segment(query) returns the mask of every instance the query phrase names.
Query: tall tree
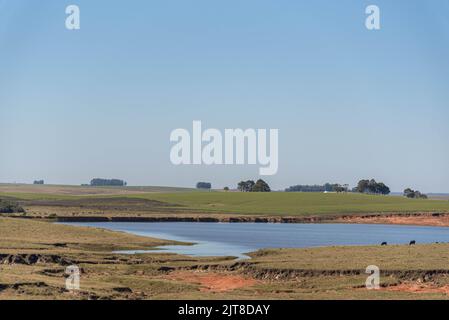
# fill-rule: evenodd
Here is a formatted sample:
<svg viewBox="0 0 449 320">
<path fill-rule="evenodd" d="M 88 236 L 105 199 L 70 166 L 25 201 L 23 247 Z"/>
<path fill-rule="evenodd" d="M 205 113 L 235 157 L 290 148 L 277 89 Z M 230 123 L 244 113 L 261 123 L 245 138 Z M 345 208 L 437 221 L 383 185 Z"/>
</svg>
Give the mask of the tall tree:
<svg viewBox="0 0 449 320">
<path fill-rule="evenodd" d="M 252 191 L 255 184 L 256 183 L 252 180 L 247 180 L 245 183 L 245 190 L 246 192 L 250 192 Z"/>
<path fill-rule="evenodd" d="M 360 180 L 358 183 L 356 188 L 357 192 L 362 193 L 364 193 L 368 191 L 368 186 L 370 181 L 368 180 Z"/>
<path fill-rule="evenodd" d="M 242 192 L 245 192 L 245 188 L 246 186 L 245 181 L 240 181 L 237 186 L 237 189 Z"/>
<path fill-rule="evenodd" d="M 259 179 L 252 188 L 251 192 L 271 192 L 271 190 L 269 186 L 264 180 L 260 179 Z"/>
<path fill-rule="evenodd" d="M 390 193 L 390 188 L 383 183 L 382 182 L 378 183 L 374 179 L 368 180 L 364 179 L 359 181 L 357 187 L 356 186 L 356 191 L 360 193 L 383 194 L 386 195 Z"/>
</svg>

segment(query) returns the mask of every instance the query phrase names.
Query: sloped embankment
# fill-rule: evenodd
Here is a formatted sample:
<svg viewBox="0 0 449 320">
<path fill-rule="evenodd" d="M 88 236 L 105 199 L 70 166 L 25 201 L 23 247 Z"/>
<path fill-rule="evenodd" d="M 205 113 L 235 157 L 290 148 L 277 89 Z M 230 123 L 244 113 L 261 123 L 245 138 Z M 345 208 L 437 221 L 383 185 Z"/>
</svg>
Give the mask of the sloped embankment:
<svg viewBox="0 0 449 320">
<path fill-rule="evenodd" d="M 304 277 L 340 276 L 348 276 L 367 275 L 364 269 L 337 269 L 333 270 L 327 269 L 296 269 L 268 268 L 260 267 L 255 264 L 248 262 L 239 262 L 232 264 L 202 264 L 185 267 L 173 268 L 164 267 L 159 269 L 162 272 L 171 272 L 181 270 L 203 271 L 224 272 L 238 272 L 252 277 L 256 279 L 265 280 L 283 280 L 296 279 Z M 430 281 L 436 277 L 441 276 L 449 276 L 449 269 L 433 269 L 429 270 L 385 270 L 381 272 L 381 276 L 393 276 L 398 279 L 412 281 Z"/>
<path fill-rule="evenodd" d="M 0 254 L 0 264 L 18 264 L 29 265 L 49 263 L 54 264 L 65 265 L 69 265 L 73 262 L 59 255 L 53 254 Z"/>
</svg>

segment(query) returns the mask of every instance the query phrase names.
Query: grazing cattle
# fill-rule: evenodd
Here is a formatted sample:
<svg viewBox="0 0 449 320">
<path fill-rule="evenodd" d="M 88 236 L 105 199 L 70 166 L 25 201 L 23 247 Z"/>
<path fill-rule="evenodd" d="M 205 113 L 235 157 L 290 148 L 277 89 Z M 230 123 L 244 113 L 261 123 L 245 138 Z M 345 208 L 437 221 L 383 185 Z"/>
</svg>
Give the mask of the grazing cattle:
<svg viewBox="0 0 449 320">
<path fill-rule="evenodd" d="M 413 240 L 411 241 L 410 241 L 409 245 L 414 245 L 417 243 L 415 242 L 417 241 Z"/>
<path fill-rule="evenodd" d="M 382 241 L 381 246 L 386 246 L 387 244 L 387 242 L 383 242 Z"/>
</svg>

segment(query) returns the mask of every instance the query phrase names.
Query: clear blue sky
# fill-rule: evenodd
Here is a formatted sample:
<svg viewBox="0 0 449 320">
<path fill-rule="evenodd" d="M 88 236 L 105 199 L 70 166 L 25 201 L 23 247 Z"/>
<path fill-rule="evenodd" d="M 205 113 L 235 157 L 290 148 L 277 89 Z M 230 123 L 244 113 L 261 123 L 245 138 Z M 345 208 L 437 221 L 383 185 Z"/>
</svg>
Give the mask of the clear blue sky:
<svg viewBox="0 0 449 320">
<path fill-rule="evenodd" d="M 94 177 L 113 177 L 125 179 L 132 185 L 163 185 L 192 186 L 199 180 L 211 181 L 215 187 L 234 186 L 241 179 L 258 178 L 258 166 L 174 166 L 169 162 L 170 132 L 176 128 L 191 128 L 192 120 L 201 120 L 207 128 L 278 128 L 280 132 L 279 173 L 266 179 L 276 190 L 290 185 L 332 182 L 355 184 L 359 178 L 376 178 L 397 191 L 409 186 L 425 192 L 449 192 L 449 2 L 445 0 L 420 1 L 400 0 L 287 1 L 283 0 L 172 1 L 0 0 L 0 182 L 27 182 L 42 178 L 48 183 L 84 184 Z M 81 31 L 65 30 L 65 6 L 76 3 L 81 8 Z M 381 31 L 368 31 L 365 27 L 365 6 L 376 3 L 381 9 Z"/>
</svg>

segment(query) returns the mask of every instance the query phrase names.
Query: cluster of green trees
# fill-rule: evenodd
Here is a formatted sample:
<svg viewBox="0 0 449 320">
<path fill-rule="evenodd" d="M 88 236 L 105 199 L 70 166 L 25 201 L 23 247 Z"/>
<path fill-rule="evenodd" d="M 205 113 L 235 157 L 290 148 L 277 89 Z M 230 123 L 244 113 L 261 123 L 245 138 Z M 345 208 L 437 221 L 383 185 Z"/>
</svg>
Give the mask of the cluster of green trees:
<svg viewBox="0 0 449 320">
<path fill-rule="evenodd" d="M 119 179 L 110 179 L 94 178 L 96 179 L 92 179 L 90 183 L 91 186 L 125 186 L 128 184 L 124 181 Z"/>
<path fill-rule="evenodd" d="M 408 188 L 404 190 L 404 196 L 408 198 L 426 199 L 429 197 L 425 194 L 422 194 L 420 191 L 416 190 L 417 191 L 410 189 L 412 188 Z"/>
<path fill-rule="evenodd" d="M 377 194 L 381 194 L 386 195 L 390 194 L 390 188 L 383 183 L 381 182 L 377 182 L 373 179 L 369 180 L 365 179 L 367 180 L 360 180 L 357 185 L 358 186 L 353 189 L 354 192 L 364 193 Z"/>
<path fill-rule="evenodd" d="M 25 213 L 25 211 L 18 203 L 0 199 L 0 213 Z"/>
<path fill-rule="evenodd" d="M 244 192 L 271 192 L 271 190 L 269 186 L 264 180 L 260 179 L 255 182 L 252 180 L 242 181 L 238 183 L 237 187 L 239 191 Z"/>
<path fill-rule="evenodd" d="M 199 189 L 211 189 L 212 187 L 211 183 L 205 182 L 199 182 L 196 184 L 196 188 Z"/>
<path fill-rule="evenodd" d="M 286 192 L 347 192 L 349 188 L 350 187 L 346 184 L 344 185 L 327 183 L 323 185 L 301 185 L 289 186 L 291 187 L 285 189 Z"/>
<path fill-rule="evenodd" d="M 296 185 L 285 189 L 286 192 L 346 192 L 350 191 L 354 192 L 376 194 L 382 194 L 386 195 L 390 193 L 390 188 L 381 182 L 377 182 L 373 179 L 369 180 L 360 180 L 357 185 L 358 186 L 349 191 L 349 185 L 347 184 L 342 185 L 337 183 L 327 183 L 323 185 Z"/>
<path fill-rule="evenodd" d="M 252 180 L 248 180 L 246 181 L 242 181 L 238 183 L 237 188 L 239 191 L 244 192 L 251 192 L 253 187 L 255 184 L 256 183 Z"/>
</svg>

